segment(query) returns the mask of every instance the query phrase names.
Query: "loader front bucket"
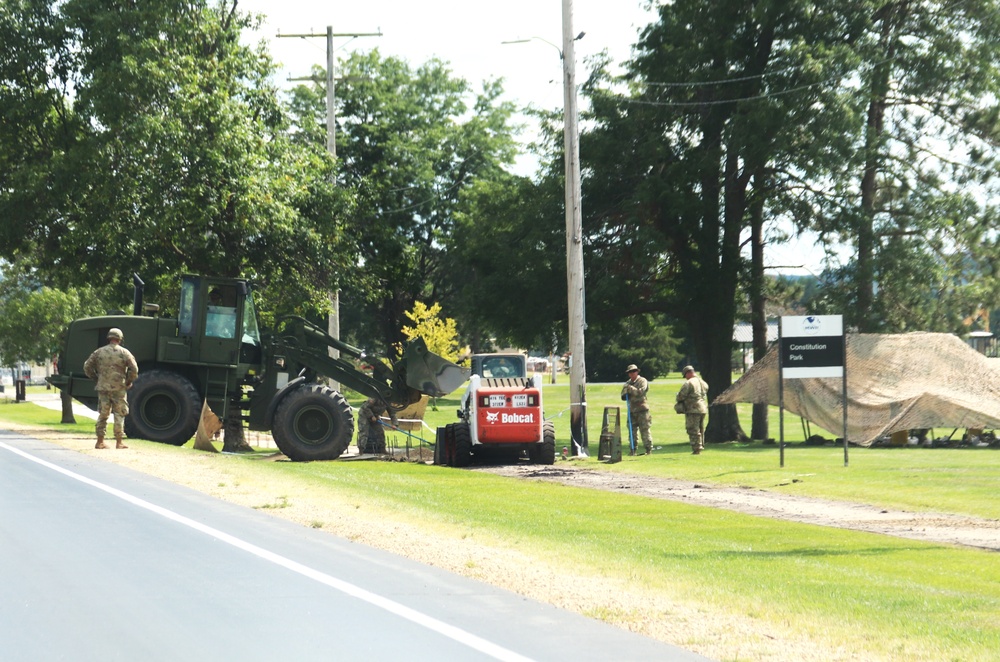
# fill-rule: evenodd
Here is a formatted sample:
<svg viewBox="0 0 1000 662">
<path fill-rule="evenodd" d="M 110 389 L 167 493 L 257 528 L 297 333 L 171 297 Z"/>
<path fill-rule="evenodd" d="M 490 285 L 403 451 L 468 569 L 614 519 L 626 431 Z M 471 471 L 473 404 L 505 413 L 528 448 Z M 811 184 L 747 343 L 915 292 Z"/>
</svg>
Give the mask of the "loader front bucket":
<svg viewBox="0 0 1000 662">
<path fill-rule="evenodd" d="M 459 388 L 469 377 L 469 370 L 461 367 L 428 350 L 424 339 L 416 338 L 407 344 L 402 357 L 393 367 L 397 378 L 402 378 L 407 386 L 431 397 L 441 397 L 449 394 Z"/>
</svg>

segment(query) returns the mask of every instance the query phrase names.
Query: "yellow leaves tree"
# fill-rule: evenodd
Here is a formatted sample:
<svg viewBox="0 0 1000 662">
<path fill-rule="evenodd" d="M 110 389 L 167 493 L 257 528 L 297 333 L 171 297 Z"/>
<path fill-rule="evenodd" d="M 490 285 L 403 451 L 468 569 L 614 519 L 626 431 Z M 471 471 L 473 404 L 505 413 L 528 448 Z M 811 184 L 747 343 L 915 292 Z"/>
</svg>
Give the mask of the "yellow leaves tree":
<svg viewBox="0 0 1000 662">
<path fill-rule="evenodd" d="M 421 301 L 416 301 L 412 310 L 405 312 L 406 317 L 411 321 L 412 326 L 402 326 L 402 332 L 408 342 L 419 336 L 424 340 L 429 350 L 452 362 L 457 362 L 460 349 L 458 341 L 456 323 L 454 319 L 440 316 L 442 309 L 439 303 L 435 303 L 429 307 Z"/>
</svg>

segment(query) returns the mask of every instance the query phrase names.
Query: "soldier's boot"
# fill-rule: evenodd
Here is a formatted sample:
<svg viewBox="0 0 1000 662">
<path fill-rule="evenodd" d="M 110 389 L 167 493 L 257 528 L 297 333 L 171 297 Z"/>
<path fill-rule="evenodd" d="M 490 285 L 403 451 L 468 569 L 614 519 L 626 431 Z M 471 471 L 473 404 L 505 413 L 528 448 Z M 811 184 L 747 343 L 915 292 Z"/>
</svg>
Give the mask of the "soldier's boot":
<svg viewBox="0 0 1000 662">
<path fill-rule="evenodd" d="M 95 447 L 95 449 L 106 449 L 107 447 L 104 443 L 104 436 L 102 435 L 98 435 L 97 437 L 97 441 Z"/>
<path fill-rule="evenodd" d="M 116 449 L 127 449 L 128 447 L 123 442 L 123 440 L 122 435 L 118 434 L 117 436 L 116 434 Z"/>
</svg>

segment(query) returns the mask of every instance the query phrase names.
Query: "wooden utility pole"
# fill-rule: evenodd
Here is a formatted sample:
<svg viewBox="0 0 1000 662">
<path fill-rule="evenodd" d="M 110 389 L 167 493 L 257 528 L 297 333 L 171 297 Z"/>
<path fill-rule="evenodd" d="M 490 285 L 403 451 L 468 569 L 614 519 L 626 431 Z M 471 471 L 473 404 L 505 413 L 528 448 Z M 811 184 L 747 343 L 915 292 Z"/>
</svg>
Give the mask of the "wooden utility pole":
<svg viewBox="0 0 1000 662">
<path fill-rule="evenodd" d="M 581 35 L 574 35 L 573 27 L 572 0 L 562 0 L 564 91 L 565 208 L 566 226 L 568 305 L 568 326 L 571 361 L 570 373 L 571 433 L 574 441 L 587 453 L 588 444 L 586 417 L 585 320 L 585 302 L 580 169 L 579 154 L 577 97 L 575 79 L 575 42 Z M 578 452 L 574 444 L 574 455 Z"/>
<path fill-rule="evenodd" d="M 336 131 L 335 122 L 336 118 L 335 99 L 335 62 L 333 41 L 334 37 L 349 37 L 382 36 L 381 31 L 374 33 L 334 33 L 332 26 L 327 26 L 325 33 L 277 34 L 278 38 L 287 37 L 303 38 L 326 37 L 326 105 L 327 149 L 333 158 L 337 159 L 336 146 Z M 335 286 L 329 295 L 332 311 L 328 318 L 328 335 L 340 341 L 339 306 L 339 288 Z M 329 353 L 332 358 L 339 358 L 339 350 L 330 347 Z M 339 387 L 334 383 L 335 389 Z"/>
</svg>

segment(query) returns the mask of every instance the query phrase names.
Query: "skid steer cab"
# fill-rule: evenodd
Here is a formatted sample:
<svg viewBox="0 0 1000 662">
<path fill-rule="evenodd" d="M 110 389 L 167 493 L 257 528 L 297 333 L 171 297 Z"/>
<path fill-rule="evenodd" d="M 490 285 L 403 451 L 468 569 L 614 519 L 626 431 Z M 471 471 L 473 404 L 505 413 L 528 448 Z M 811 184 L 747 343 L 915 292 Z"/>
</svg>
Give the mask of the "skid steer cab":
<svg viewBox="0 0 1000 662">
<path fill-rule="evenodd" d="M 543 419 L 542 389 L 526 376 L 526 356 L 519 354 L 481 354 L 472 356 L 472 374 L 458 410 L 459 421 L 437 429 L 434 459 L 435 464 L 464 467 L 477 460 L 519 462 L 524 455 L 533 463 L 553 465 L 555 458 L 555 438 L 554 423 Z"/>
<path fill-rule="evenodd" d="M 143 304 L 143 282 L 135 275 L 133 312 L 74 320 L 68 327 L 56 374 L 48 381 L 92 409 L 98 408 L 95 385 L 83 372 L 83 363 L 93 350 L 106 343 L 107 330 L 115 326 L 123 331 L 125 344 L 139 363 L 139 375 L 128 394 L 130 413 L 124 425 L 128 436 L 181 446 L 195 435 L 204 401 L 228 425 L 235 423 L 256 431 L 271 432 L 278 449 L 295 461 L 336 459 L 345 451 L 353 438 L 354 422 L 351 409 L 341 393 L 324 384 L 328 377 L 367 396 L 379 398 L 396 411 L 418 400 L 422 394 L 438 397 L 449 394 L 467 381 L 468 371 L 427 350 L 426 344 L 419 337 L 406 345 L 402 358 L 391 365 L 368 356 L 365 351 L 337 340 L 311 321 L 295 316 L 280 318 L 272 330 L 260 328 L 251 285 L 247 280 L 183 275 L 176 317 L 161 315 L 156 304 Z M 356 368 L 354 360 L 372 364 L 371 375 Z M 331 347 L 340 351 L 339 358 L 329 357 Z"/>
</svg>

